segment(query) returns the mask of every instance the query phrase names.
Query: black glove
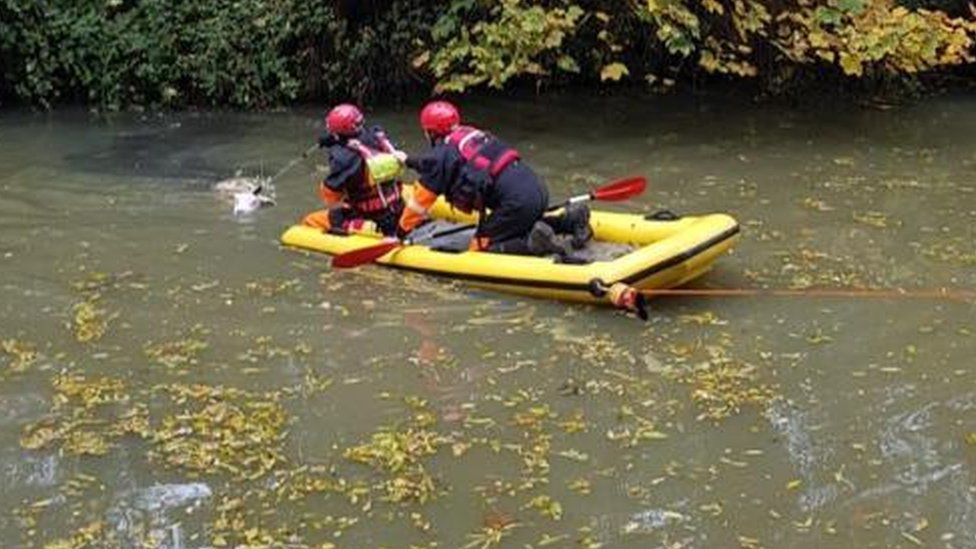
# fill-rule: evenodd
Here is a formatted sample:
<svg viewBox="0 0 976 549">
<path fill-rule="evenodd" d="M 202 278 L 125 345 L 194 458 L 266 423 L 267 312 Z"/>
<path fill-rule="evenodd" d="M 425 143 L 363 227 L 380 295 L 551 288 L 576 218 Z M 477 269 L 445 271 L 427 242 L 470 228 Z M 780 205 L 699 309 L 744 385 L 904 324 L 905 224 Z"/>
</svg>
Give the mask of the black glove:
<svg viewBox="0 0 976 549">
<path fill-rule="evenodd" d="M 406 240 L 407 236 L 409 235 L 411 231 L 405 231 L 398 223 L 396 230 L 395 235 L 398 240 L 402 241 Z"/>
<path fill-rule="evenodd" d="M 322 132 L 318 138 L 318 144 L 320 148 L 330 147 L 337 144 L 338 142 L 337 138 L 333 134 L 326 132 Z"/>
<path fill-rule="evenodd" d="M 415 171 L 420 172 L 422 163 L 422 157 L 416 157 L 408 155 L 405 164 L 408 168 L 412 169 Z"/>
</svg>

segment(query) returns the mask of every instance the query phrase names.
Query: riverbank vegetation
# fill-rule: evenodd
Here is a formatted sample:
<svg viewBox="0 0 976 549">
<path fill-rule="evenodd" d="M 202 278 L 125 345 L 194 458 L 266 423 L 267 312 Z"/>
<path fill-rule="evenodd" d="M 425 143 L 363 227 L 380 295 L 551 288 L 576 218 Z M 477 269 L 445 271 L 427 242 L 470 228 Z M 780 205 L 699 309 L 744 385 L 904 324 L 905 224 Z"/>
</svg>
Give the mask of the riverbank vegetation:
<svg viewBox="0 0 976 549">
<path fill-rule="evenodd" d="M 973 62 L 976 15 L 965 2 L 954 0 L 789 0 L 768 3 L 755 0 L 555 0 L 539 2 L 520 0 L 395 0 L 312 2 L 296 0 L 202 0 L 190 3 L 171 0 L 0 0 L 0 100 L 49 108 L 60 103 L 83 103 L 100 108 L 214 106 L 266 108 L 302 101 L 328 101 L 351 98 L 361 101 L 391 100 L 413 93 L 460 93 L 478 89 L 528 88 L 641 86 L 656 92 L 697 88 L 716 82 L 743 82 L 759 93 L 773 95 L 841 88 L 874 94 L 930 87 L 947 73 L 976 82 L 976 73 L 964 66 Z"/>
</svg>

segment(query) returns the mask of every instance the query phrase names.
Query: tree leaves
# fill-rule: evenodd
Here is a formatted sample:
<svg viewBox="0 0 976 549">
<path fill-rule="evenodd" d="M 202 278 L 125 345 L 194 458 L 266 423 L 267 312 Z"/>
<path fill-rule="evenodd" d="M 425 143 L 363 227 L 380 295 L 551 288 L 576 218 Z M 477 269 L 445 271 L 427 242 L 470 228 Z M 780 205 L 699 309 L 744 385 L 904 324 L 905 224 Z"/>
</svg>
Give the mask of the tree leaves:
<svg viewBox="0 0 976 549">
<path fill-rule="evenodd" d="M 837 0 L 837 8 L 844 12 L 846 12 L 855 15 L 859 14 L 865 9 L 867 2 L 866 0 Z"/>
<path fill-rule="evenodd" d="M 568 55 L 560 55 L 557 61 L 557 66 L 562 70 L 568 72 L 576 73 L 580 72 L 580 68 L 574 58 Z"/>
<path fill-rule="evenodd" d="M 600 75 L 601 82 L 609 80 L 614 81 L 619 81 L 624 76 L 629 75 L 629 71 L 625 64 L 615 62 L 604 66 L 601 70 Z"/>
<path fill-rule="evenodd" d="M 921 71 L 967 62 L 972 58 L 969 51 L 973 44 L 972 36 L 976 29 L 976 23 L 960 19 L 952 19 L 941 13 L 923 10 L 913 11 L 884 2 L 865 2 L 861 0 L 838 0 L 833 4 L 799 12 L 790 18 L 791 24 L 798 32 L 782 42 L 781 47 L 797 60 L 821 59 L 828 62 L 836 61 L 844 75 L 862 77 L 868 67 L 890 73 L 913 74 Z"/>
<path fill-rule="evenodd" d="M 974 18 L 951 17 L 934 9 L 912 9 L 893 0 L 791 0 L 774 4 L 757 0 L 652 0 L 637 2 L 540 3 L 521 0 L 394 0 L 367 21 L 348 21 L 332 4 L 282 0 L 115 2 L 105 2 L 10 3 L 0 10 L 6 25 L 0 39 L 0 95 L 47 107 L 65 100 L 78 100 L 111 110 L 133 105 L 179 107 L 187 104 L 263 108 L 301 99 L 354 98 L 432 84 L 437 92 L 459 92 L 483 86 L 501 88 L 520 78 L 538 83 L 567 80 L 612 83 L 634 74 L 662 76 L 663 83 L 707 72 L 741 77 L 766 76 L 765 81 L 780 82 L 799 67 L 829 70 L 852 77 L 888 74 L 912 75 L 971 61 L 976 29 Z M 430 77 L 429 83 L 416 79 L 418 70 Z"/>
<path fill-rule="evenodd" d="M 549 75 L 548 66 L 554 65 L 564 72 L 578 72 L 579 68 L 574 58 L 559 51 L 565 39 L 576 32 L 576 24 L 585 12 L 576 5 L 549 9 L 536 5 L 526 7 L 518 0 L 498 0 L 493 18 L 462 27 L 452 38 L 435 50 L 429 65 L 433 73 L 438 79 L 435 90 L 439 92 L 460 91 L 483 84 L 498 89 L 518 75 L 529 75 L 539 78 Z M 449 13 L 440 19 L 456 17 Z"/>
<path fill-rule="evenodd" d="M 841 53 L 839 64 L 846 75 L 859 76 L 863 73 L 863 68 L 860 57 L 856 54 L 846 53 Z"/>
<path fill-rule="evenodd" d="M 547 78 L 556 70 L 610 82 L 622 81 L 633 69 L 643 74 L 660 74 L 660 63 L 691 59 L 694 63 L 681 63 L 682 71 L 694 70 L 745 77 L 757 77 L 761 70 L 782 72 L 786 65 L 825 66 L 855 78 L 880 72 L 910 74 L 966 62 L 971 58 L 976 22 L 948 16 L 938 11 L 912 10 L 888 0 L 828 0 L 814 4 L 796 1 L 780 4 L 743 0 L 728 4 L 711 0 L 647 1 L 621 7 L 605 1 L 587 6 L 584 17 L 577 18 L 575 4 L 564 10 L 526 7 L 519 0 L 492 0 L 489 16 L 474 24 L 460 25 L 454 39 L 433 49 L 432 57 L 440 61 L 435 70 L 439 91 L 460 91 L 485 84 L 498 88 L 517 75 Z M 632 48 L 638 33 L 644 46 L 641 53 Z M 576 52 L 589 49 L 593 54 L 585 58 Z M 464 12 L 473 17 L 476 11 Z"/>
</svg>

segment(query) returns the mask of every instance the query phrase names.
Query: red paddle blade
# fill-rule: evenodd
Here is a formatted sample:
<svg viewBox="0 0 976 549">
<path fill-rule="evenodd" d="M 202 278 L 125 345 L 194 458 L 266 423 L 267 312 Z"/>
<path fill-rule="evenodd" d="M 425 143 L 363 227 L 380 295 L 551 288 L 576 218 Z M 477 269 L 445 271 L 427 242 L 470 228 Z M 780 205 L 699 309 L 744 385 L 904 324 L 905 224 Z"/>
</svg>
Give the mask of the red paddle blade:
<svg viewBox="0 0 976 549">
<path fill-rule="evenodd" d="M 618 180 L 593 190 L 590 195 L 594 200 L 607 201 L 622 201 L 641 194 L 646 189 L 647 181 L 645 177 L 638 176 Z"/>
<path fill-rule="evenodd" d="M 364 264 L 371 263 L 394 249 L 400 247 L 402 244 L 396 241 L 391 241 L 341 254 L 333 258 L 331 267 L 339 269 L 356 267 Z"/>
</svg>

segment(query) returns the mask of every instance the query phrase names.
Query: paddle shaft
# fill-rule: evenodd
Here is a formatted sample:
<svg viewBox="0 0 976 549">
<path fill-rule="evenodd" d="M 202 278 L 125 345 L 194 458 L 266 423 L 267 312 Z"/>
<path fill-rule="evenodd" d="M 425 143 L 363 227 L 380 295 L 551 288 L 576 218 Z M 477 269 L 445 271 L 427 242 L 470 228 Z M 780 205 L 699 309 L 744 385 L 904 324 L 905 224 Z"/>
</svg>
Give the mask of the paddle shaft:
<svg viewBox="0 0 976 549">
<path fill-rule="evenodd" d="M 403 245 L 409 245 L 421 241 L 431 240 L 463 232 L 477 227 L 477 224 L 466 224 L 429 235 L 419 239 L 417 241 L 408 238 L 403 241 Z M 592 193 L 575 196 L 568 199 L 561 203 L 547 207 L 544 213 L 551 213 L 574 203 L 585 202 L 593 199 Z"/>
<path fill-rule="evenodd" d="M 419 242 L 428 241 L 477 228 L 477 224 L 467 224 L 441 231 L 416 239 L 407 238 L 401 241 L 387 241 L 374 246 L 355 250 L 336 256 L 333 260 L 332 264 L 334 268 L 352 268 L 363 264 L 370 263 L 392 251 Z M 554 211 L 570 203 L 569 199 L 561 204 L 547 208 L 546 212 Z M 592 197 L 592 194 L 586 196 Z"/>
</svg>

